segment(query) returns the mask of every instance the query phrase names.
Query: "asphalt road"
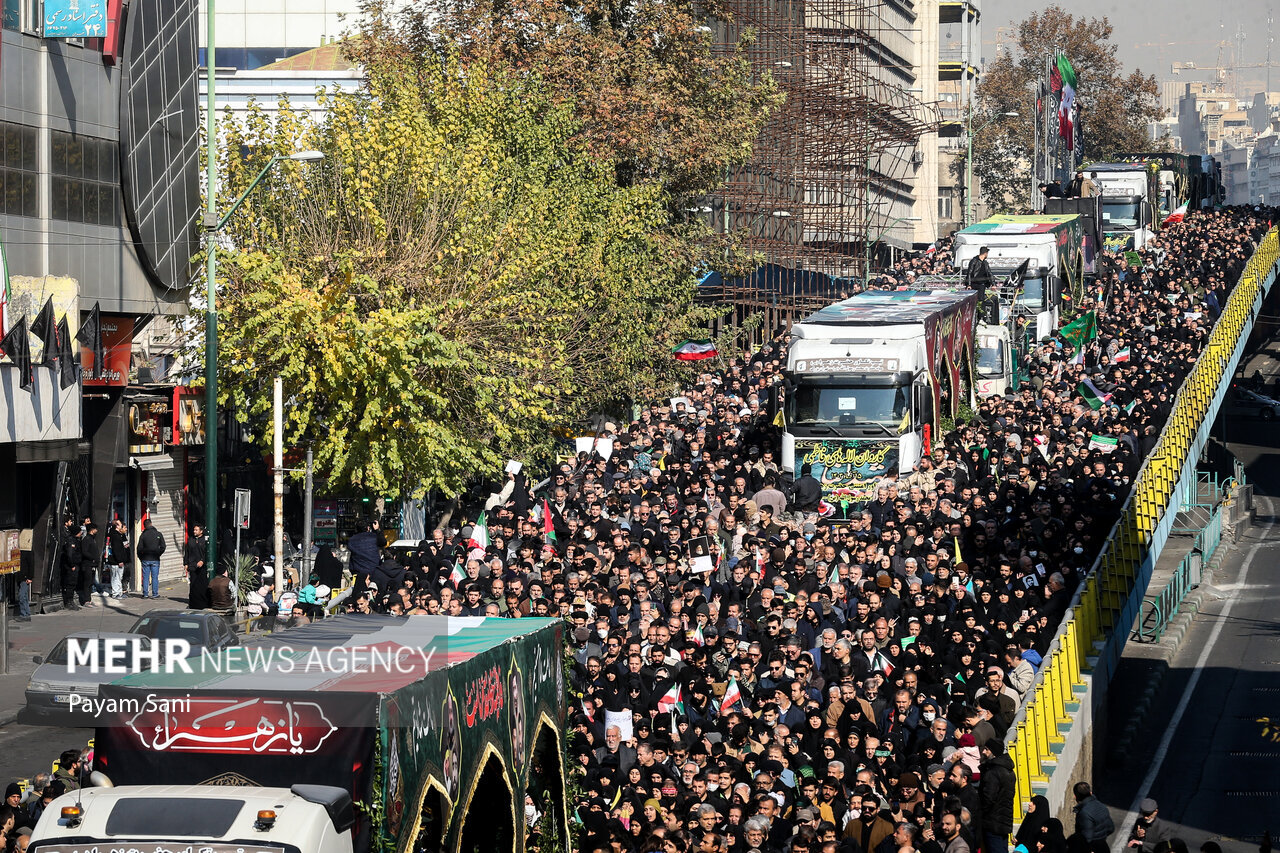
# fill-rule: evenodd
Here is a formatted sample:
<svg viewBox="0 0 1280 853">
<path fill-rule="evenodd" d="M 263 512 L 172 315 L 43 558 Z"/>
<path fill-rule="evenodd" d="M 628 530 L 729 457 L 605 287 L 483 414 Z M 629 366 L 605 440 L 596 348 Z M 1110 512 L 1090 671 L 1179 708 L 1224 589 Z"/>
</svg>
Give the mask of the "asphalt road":
<svg viewBox="0 0 1280 853">
<path fill-rule="evenodd" d="M 1257 523 L 1223 562 L 1163 682 L 1162 688 L 1122 767 L 1094 779 L 1101 799 L 1110 806 L 1119 832 L 1112 836 L 1113 850 L 1122 850 L 1138 798 L 1148 796 L 1158 801 L 1160 818 L 1195 852 L 1205 840 L 1216 840 L 1227 853 L 1257 851 L 1265 831 L 1280 837 L 1280 424 L 1236 417 L 1220 419 L 1214 432 L 1245 465 L 1247 478 L 1256 490 Z M 1113 728 L 1124 722 L 1112 719 Z"/>
<path fill-rule="evenodd" d="M 28 779 L 38 772 L 51 772 L 53 763 L 63 750 L 84 747 L 94 735 L 93 729 L 40 727 L 11 724 L 0 728 L 0 781 L 7 785 L 10 780 Z"/>
</svg>

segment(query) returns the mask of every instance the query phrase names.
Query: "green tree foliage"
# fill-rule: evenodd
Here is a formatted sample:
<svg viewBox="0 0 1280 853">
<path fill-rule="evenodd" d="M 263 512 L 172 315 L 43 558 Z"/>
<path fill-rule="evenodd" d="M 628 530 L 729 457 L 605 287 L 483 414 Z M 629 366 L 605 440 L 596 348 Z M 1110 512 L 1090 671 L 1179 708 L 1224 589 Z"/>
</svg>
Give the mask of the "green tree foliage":
<svg viewBox="0 0 1280 853">
<path fill-rule="evenodd" d="M 419 63 L 414 74 L 392 65 L 369 65 L 366 92 L 329 96 L 319 122 L 284 108 L 277 119 L 255 110 L 227 133 L 224 197 L 235 197 L 273 153 L 315 148 L 327 155 L 317 164 L 282 161 L 233 218 L 220 288 L 220 366 L 222 398 L 240 418 L 263 422 L 270 414 L 272 377 L 285 378 L 287 447 L 310 443 L 330 488 L 356 487 L 390 496 L 459 491 L 472 476 L 498 472 L 507 457 L 534 459 L 546 454 L 553 436 L 605 401 L 621 399 L 673 379 L 679 369 L 668 350 L 707 320 L 707 311 L 692 307 L 701 224 L 670 224 L 668 196 L 658 179 L 618 183 L 614 162 L 579 145 L 584 129 L 572 106 L 534 76 L 445 61 Z"/>
<path fill-rule="evenodd" d="M 1104 160 L 1118 152 L 1152 150 L 1146 125 L 1163 117 L 1156 78 L 1136 70 L 1126 74 L 1112 38 L 1113 27 L 1108 19 L 1075 17 L 1054 4 L 1018 23 L 1015 41 L 988 64 L 978 85 L 975 130 L 991 116 L 1017 111 L 1018 117 L 1000 117 L 974 138 L 974 175 L 980 179 L 985 202 L 996 211 L 1017 210 L 1029 206 L 1034 143 L 1033 123 L 1037 82 L 1043 75 L 1045 57 L 1064 52 L 1078 75 L 1077 98 L 1084 111 L 1084 160 Z"/>
</svg>

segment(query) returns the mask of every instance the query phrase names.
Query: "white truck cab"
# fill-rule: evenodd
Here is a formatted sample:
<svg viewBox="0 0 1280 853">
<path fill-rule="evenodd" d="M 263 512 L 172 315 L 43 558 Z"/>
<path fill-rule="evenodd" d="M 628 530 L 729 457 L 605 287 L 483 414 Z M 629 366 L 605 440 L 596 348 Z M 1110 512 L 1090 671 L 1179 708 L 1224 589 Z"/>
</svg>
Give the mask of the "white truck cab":
<svg viewBox="0 0 1280 853">
<path fill-rule="evenodd" d="M 315 785 L 295 785 L 291 789 L 238 786 L 151 785 L 83 788 L 58 797 L 45 809 L 32 834 L 27 853 L 252 853 L 352 853 L 355 816 L 350 794 L 341 788 Z"/>
</svg>

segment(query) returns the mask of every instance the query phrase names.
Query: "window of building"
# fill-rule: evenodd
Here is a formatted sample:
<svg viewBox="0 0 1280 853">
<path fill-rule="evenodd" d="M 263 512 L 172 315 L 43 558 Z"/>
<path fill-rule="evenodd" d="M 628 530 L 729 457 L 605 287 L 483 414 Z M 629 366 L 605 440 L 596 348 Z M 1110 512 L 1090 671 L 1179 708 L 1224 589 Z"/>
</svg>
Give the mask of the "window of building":
<svg viewBox="0 0 1280 853">
<path fill-rule="evenodd" d="M 54 130 L 51 134 L 51 216 L 56 220 L 101 225 L 115 225 L 119 223 L 120 186 L 118 145 L 108 140 L 77 136 Z"/>
<path fill-rule="evenodd" d="M 38 216 L 38 185 L 37 130 L 32 127 L 0 121 L 0 133 L 2 137 L 2 148 L 0 152 L 0 211 L 5 214 L 34 217 Z"/>
<path fill-rule="evenodd" d="M 12 31 L 18 31 L 21 27 L 21 5 L 20 0 L 3 0 L 3 11 L 0 20 L 4 29 Z"/>
<path fill-rule="evenodd" d="M 26 33 L 39 36 L 43 34 L 43 0 L 19 0 L 21 6 L 20 21 L 21 30 Z M 6 21 L 8 16 L 6 2 Z"/>
<path fill-rule="evenodd" d="M 954 200 L 952 192 L 948 189 L 940 189 L 938 197 L 938 218 L 941 220 L 950 220 L 954 219 Z"/>
</svg>

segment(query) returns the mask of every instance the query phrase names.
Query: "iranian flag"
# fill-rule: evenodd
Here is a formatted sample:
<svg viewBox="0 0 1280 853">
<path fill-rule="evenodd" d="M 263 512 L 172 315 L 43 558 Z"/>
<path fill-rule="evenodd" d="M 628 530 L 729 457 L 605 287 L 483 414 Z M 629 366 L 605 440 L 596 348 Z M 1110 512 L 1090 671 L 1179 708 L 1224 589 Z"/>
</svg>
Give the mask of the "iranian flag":
<svg viewBox="0 0 1280 853">
<path fill-rule="evenodd" d="M 1059 135 L 1065 142 L 1068 150 L 1073 150 L 1075 136 L 1073 124 L 1073 113 L 1077 81 L 1076 75 L 1072 66 L 1065 54 L 1058 54 L 1056 58 L 1056 66 L 1062 82 L 1062 88 L 1059 106 Z"/>
<path fill-rule="evenodd" d="M 1109 393 L 1104 393 L 1090 380 L 1086 378 L 1080 384 L 1077 389 L 1077 393 L 1095 410 L 1099 409 L 1111 399 L 1112 395 Z"/>
<path fill-rule="evenodd" d="M 458 559 L 454 564 L 450 574 L 450 581 L 456 589 L 460 589 L 462 584 L 466 579 L 466 575 L 462 568 L 462 562 Z"/>
<path fill-rule="evenodd" d="M 1116 352 L 1113 358 L 1113 362 L 1117 363 L 1130 361 L 1131 353 L 1129 347 L 1126 347 Z"/>
<path fill-rule="evenodd" d="M 719 715 L 722 716 L 726 715 L 734 710 L 735 706 L 742 702 L 742 695 L 737 681 L 735 677 L 731 676 L 719 707 Z"/>
<path fill-rule="evenodd" d="M 716 357 L 718 352 L 714 344 L 709 340 L 688 340 L 672 350 L 677 360 L 686 361 L 698 361 Z"/>
<path fill-rule="evenodd" d="M 487 527 L 486 514 L 482 512 L 473 529 L 469 542 L 471 548 L 487 549 L 490 543 Z"/>
<path fill-rule="evenodd" d="M 697 625 L 691 633 L 690 638 L 690 642 L 697 646 L 701 647 L 706 646 L 705 639 L 701 625 Z"/>
<path fill-rule="evenodd" d="M 1111 453 L 1118 447 L 1118 438 L 1109 436 L 1092 435 L 1088 447 L 1089 451 L 1097 450 L 1106 453 Z"/>
<path fill-rule="evenodd" d="M 1183 221 L 1188 210 L 1188 203 L 1185 202 L 1175 210 L 1163 221 L 1162 225 L 1167 225 L 1179 223 Z"/>
<path fill-rule="evenodd" d="M 542 508 L 542 530 L 546 543 L 557 541 L 552 517 L 552 513 L 548 500 L 544 497 Z"/>
<path fill-rule="evenodd" d="M 684 710 L 682 691 L 679 683 L 675 683 L 666 694 L 659 698 L 658 703 L 658 712 L 671 712 L 683 714 Z"/>
</svg>

